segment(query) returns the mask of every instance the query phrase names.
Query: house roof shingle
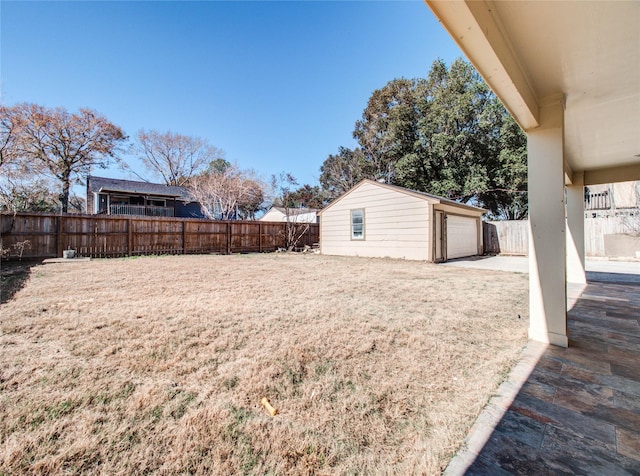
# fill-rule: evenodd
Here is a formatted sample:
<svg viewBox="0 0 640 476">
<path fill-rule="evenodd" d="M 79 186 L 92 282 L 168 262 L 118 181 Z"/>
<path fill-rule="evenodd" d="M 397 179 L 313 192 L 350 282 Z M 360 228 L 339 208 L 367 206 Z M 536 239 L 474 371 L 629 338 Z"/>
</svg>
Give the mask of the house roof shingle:
<svg viewBox="0 0 640 476">
<path fill-rule="evenodd" d="M 103 191 L 131 193 L 146 195 L 164 196 L 175 197 L 186 201 L 190 199 L 188 190 L 184 187 L 176 186 L 169 186 L 162 184 L 128 180 L 107 178 L 94 176 L 90 176 L 86 179 L 90 192 L 99 192 Z"/>
</svg>

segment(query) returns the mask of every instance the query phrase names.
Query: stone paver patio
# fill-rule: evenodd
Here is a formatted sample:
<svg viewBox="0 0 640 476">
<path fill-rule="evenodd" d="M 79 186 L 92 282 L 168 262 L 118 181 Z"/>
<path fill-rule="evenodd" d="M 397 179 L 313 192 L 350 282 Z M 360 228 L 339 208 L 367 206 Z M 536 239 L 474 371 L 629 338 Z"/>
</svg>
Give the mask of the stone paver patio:
<svg viewBox="0 0 640 476">
<path fill-rule="evenodd" d="M 551 475 L 574 474 L 597 475 L 640 475 L 640 284 L 629 282 L 622 284 L 606 282 L 591 282 L 586 286 L 569 286 L 569 345 L 567 349 L 530 342 L 519 362 L 475 423 L 465 445 L 449 465 L 445 474 L 450 475 Z"/>
</svg>

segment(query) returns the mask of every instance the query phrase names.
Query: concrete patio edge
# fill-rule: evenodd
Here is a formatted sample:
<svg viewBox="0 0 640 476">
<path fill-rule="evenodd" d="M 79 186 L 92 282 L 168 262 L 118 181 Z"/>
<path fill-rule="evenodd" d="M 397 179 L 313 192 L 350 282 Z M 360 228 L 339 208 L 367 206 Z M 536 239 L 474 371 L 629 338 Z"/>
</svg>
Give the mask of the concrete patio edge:
<svg viewBox="0 0 640 476">
<path fill-rule="evenodd" d="M 508 409 L 549 345 L 530 340 L 523 349 L 516 364 L 511 370 L 507 378 L 498 388 L 495 394 L 484 407 L 472 426 L 463 444 L 449 463 L 443 474 L 447 476 L 453 476 L 464 475 L 468 468 L 472 465 Z"/>
</svg>

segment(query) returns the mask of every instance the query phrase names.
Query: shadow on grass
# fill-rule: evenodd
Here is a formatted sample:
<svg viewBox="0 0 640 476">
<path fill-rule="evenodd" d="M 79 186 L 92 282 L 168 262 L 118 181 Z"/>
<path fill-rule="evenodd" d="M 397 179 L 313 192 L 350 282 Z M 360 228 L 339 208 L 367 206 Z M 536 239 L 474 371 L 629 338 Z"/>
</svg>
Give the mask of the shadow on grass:
<svg viewBox="0 0 640 476">
<path fill-rule="evenodd" d="M 0 303 L 4 304 L 11 300 L 16 293 L 24 286 L 30 275 L 32 268 L 41 264 L 41 261 L 8 261 L 2 260 L 0 267 Z"/>
</svg>

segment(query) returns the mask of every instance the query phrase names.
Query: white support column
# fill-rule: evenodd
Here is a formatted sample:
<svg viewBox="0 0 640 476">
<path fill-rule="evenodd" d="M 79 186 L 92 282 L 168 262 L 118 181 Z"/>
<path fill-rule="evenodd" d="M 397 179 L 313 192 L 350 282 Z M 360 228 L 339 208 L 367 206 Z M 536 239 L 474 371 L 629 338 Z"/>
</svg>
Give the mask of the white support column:
<svg viewBox="0 0 640 476">
<path fill-rule="evenodd" d="M 563 97 L 557 97 L 540 107 L 540 126 L 527 132 L 528 146 L 529 245 L 530 291 L 530 320 L 529 335 L 531 339 L 564 347 L 568 347 L 566 309 L 566 279 L 565 272 L 566 260 L 564 163 L 563 156 L 563 132 L 564 122 Z"/>
<path fill-rule="evenodd" d="M 566 223 L 567 233 L 566 254 L 567 264 L 567 282 L 581 284 L 586 284 L 585 261 L 584 219 L 584 172 L 573 172 L 573 183 L 567 187 L 566 192 L 567 201 L 566 210 L 567 219 Z"/>
</svg>

